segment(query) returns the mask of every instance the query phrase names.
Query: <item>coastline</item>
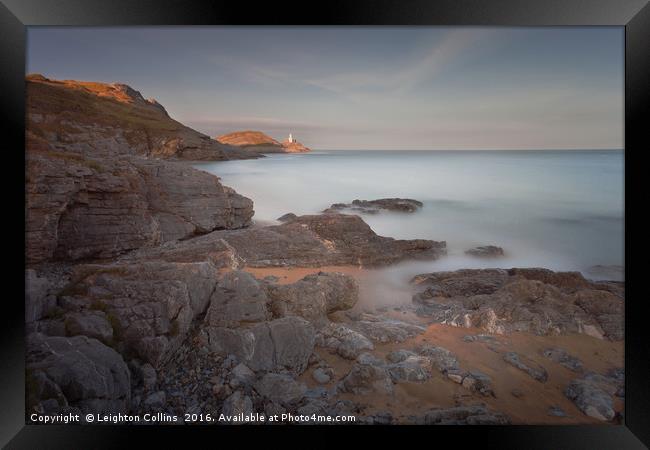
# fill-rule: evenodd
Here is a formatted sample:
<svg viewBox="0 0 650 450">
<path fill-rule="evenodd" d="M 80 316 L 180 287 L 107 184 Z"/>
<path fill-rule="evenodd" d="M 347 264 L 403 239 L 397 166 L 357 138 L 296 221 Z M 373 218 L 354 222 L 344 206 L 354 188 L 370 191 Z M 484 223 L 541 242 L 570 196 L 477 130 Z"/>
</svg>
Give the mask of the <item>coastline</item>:
<svg viewBox="0 0 650 450">
<path fill-rule="evenodd" d="M 220 411 L 231 415 L 269 412 L 356 414 L 362 423 L 620 423 L 623 406 L 622 366 L 624 283 L 588 280 L 578 273 L 524 268 L 487 268 L 413 274 L 378 302 L 377 268 L 393 267 L 400 262 L 444 260 L 448 243 L 418 236 L 401 239 L 378 234 L 354 208 L 369 212 L 378 208 L 420 214 L 420 200 L 395 198 L 371 199 L 339 205 L 319 213 L 294 215 L 281 222 L 255 221 L 253 200 L 239 193 L 240 186 L 222 186 L 219 177 L 191 167 L 196 153 L 219 162 L 246 156 L 173 121 L 159 104 L 144 100 L 140 93 L 124 85 L 92 85 L 102 93 L 101 99 L 70 81 L 67 87 L 32 77 L 29 86 L 41 83 L 45 93 L 73 104 L 80 97 L 105 124 L 100 133 L 95 122 L 72 108 L 29 103 L 26 300 L 28 340 L 29 408 L 36 411 L 145 412 Z M 113 125 L 111 107 L 125 112 L 117 132 Z M 148 116 L 150 129 L 142 131 L 141 114 Z M 390 303 L 396 293 L 407 302 Z M 159 124 L 174 124 L 174 132 Z"/>
</svg>

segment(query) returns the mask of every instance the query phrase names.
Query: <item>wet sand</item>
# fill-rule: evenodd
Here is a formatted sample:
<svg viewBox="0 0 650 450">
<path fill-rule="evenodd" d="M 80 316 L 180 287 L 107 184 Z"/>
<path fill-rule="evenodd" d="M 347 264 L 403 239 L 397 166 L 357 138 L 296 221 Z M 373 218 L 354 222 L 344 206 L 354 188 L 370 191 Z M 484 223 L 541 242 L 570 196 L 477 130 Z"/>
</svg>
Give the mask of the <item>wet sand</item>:
<svg viewBox="0 0 650 450">
<path fill-rule="evenodd" d="M 559 347 L 581 360 L 585 371 L 603 373 L 615 367 L 623 367 L 624 343 L 602 340 L 582 334 L 555 336 L 540 336 L 521 332 L 504 335 L 491 335 L 497 340 L 495 344 L 480 341 L 466 342 L 462 338 L 467 335 L 486 334 L 482 329 L 433 324 L 428 326 L 424 333 L 401 343 L 375 344 L 374 354 L 383 357 L 391 351 L 401 349 L 412 349 L 423 343 L 444 347 L 456 355 L 463 370 L 480 370 L 491 378 L 495 397 L 487 397 L 471 392 L 450 380 L 433 368 L 431 378 L 425 382 L 401 382 L 396 384 L 393 396 L 375 394 L 367 395 L 339 394 L 341 399 L 349 399 L 366 406 L 364 415 L 389 410 L 398 422 L 412 415 L 419 415 L 432 408 L 484 403 L 494 410 L 508 415 L 513 424 L 605 424 L 582 413 L 563 393 L 571 380 L 582 376 L 543 356 L 542 352 L 547 348 Z M 362 296 L 368 271 L 361 268 L 349 266 L 333 266 L 316 268 L 244 268 L 258 279 L 273 275 L 278 278 L 278 283 L 292 283 L 309 274 L 324 271 L 342 272 L 355 277 L 360 283 Z M 542 383 L 504 361 L 503 352 L 514 351 L 542 365 L 548 373 L 548 380 Z M 346 375 L 354 363 L 318 347 L 315 351 L 333 368 L 335 375 L 327 387 L 331 387 Z M 388 308 L 383 316 L 423 325 L 423 318 Z M 318 386 L 311 375 L 313 369 L 309 369 L 299 378 L 310 387 Z M 550 407 L 560 407 L 566 414 L 566 418 L 549 415 Z M 615 397 L 614 407 L 618 411 L 623 411 L 623 401 Z M 348 321 L 343 312 L 330 317 L 336 321 Z M 521 391 L 519 398 L 512 394 L 513 390 Z M 368 305 L 368 298 L 359 302 Z"/>
</svg>

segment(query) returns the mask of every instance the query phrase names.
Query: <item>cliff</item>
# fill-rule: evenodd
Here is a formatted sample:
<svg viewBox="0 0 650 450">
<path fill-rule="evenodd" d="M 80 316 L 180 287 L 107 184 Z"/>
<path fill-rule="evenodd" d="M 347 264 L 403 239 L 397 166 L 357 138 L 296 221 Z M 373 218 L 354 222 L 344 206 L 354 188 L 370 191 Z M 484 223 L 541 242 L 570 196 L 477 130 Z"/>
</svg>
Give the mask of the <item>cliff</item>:
<svg viewBox="0 0 650 450">
<path fill-rule="evenodd" d="M 242 228 L 248 225 L 253 215 L 253 202 L 220 183 L 217 177 L 185 165 L 164 160 L 228 159 L 243 154 L 241 150 L 222 145 L 172 119 L 159 103 L 143 98 L 140 93 L 125 85 L 69 81 L 53 81 L 40 76 L 29 76 L 27 82 L 26 167 L 26 257 L 29 264 L 54 260 L 67 261 L 111 258 L 129 251 L 220 229 Z"/>
<path fill-rule="evenodd" d="M 249 152 L 262 153 L 299 153 L 311 151 L 301 143 L 295 141 L 291 142 L 287 140 L 280 142 L 259 131 L 244 130 L 246 131 L 238 131 L 222 135 L 215 138 L 216 141 L 222 144 L 232 145 Z"/>
<path fill-rule="evenodd" d="M 28 138 L 39 138 L 45 141 L 54 149 L 89 156 L 137 155 L 169 159 L 200 160 L 221 160 L 251 158 L 250 154 L 235 147 L 219 143 L 171 118 L 163 106 L 153 99 L 145 99 L 140 92 L 124 84 L 111 84 L 70 80 L 61 81 L 48 79 L 41 75 L 28 75 L 26 79 L 26 130 Z"/>
</svg>

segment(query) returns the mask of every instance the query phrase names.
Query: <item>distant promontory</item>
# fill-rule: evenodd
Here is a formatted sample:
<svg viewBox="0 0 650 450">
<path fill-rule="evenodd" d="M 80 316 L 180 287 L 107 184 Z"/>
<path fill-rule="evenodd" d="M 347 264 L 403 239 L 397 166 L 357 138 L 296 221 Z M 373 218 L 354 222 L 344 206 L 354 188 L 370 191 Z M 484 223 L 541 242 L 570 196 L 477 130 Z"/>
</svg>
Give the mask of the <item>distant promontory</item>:
<svg viewBox="0 0 650 450">
<path fill-rule="evenodd" d="M 310 149 L 294 139 L 290 133 L 288 138 L 282 141 L 278 141 L 262 132 L 258 131 L 245 130 L 243 131 L 238 131 L 222 135 L 215 138 L 219 143 L 234 146 L 244 150 L 260 153 L 302 153 L 310 151 Z"/>
</svg>

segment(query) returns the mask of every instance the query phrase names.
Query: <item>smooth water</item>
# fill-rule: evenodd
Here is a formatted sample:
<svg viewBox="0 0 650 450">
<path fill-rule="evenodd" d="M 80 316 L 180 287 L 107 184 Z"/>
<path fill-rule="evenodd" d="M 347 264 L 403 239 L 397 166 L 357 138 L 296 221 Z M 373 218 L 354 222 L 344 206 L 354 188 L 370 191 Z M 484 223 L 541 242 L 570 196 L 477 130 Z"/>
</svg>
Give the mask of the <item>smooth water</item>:
<svg viewBox="0 0 650 450">
<path fill-rule="evenodd" d="M 305 154 L 273 155 L 260 159 L 195 164 L 196 167 L 219 176 L 226 184 L 255 202 L 255 221 L 271 221 L 288 212 L 299 214 L 317 213 L 334 203 L 389 197 L 413 198 L 424 202 L 424 207 L 414 214 L 382 213 L 362 216 L 377 234 L 399 238 L 422 238 L 447 241 L 449 255 L 433 262 L 403 263 L 396 272 L 401 283 L 404 277 L 427 271 L 485 267 L 544 267 L 556 270 L 579 270 L 591 278 L 621 279 L 624 256 L 624 156 L 622 151 L 319 151 Z M 507 254 L 504 258 L 485 260 L 466 256 L 463 251 L 474 246 L 488 244 L 502 246 Z"/>
</svg>

